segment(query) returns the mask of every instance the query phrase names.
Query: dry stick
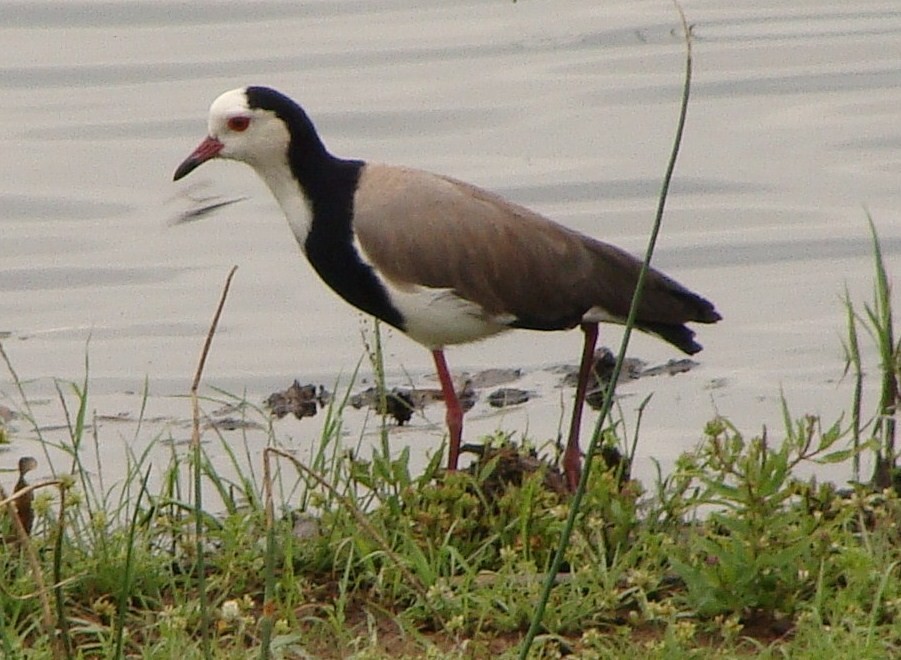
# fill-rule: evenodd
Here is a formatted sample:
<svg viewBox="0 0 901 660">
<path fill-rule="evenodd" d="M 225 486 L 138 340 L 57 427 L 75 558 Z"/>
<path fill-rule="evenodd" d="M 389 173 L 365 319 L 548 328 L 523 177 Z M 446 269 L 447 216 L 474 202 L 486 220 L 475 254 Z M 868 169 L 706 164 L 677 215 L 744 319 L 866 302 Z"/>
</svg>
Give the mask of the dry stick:
<svg viewBox="0 0 901 660">
<path fill-rule="evenodd" d="M 211 657 L 209 633 L 209 619 L 208 602 L 205 586 L 205 569 L 203 539 L 202 495 L 201 490 L 202 484 L 199 401 L 197 393 L 205 364 L 227 296 L 237 266 L 233 266 L 228 275 L 215 313 L 204 344 L 191 388 L 192 420 L 192 437 L 191 444 L 193 452 L 194 464 L 195 527 L 198 585 L 201 614 L 201 630 L 203 654 L 206 659 Z"/>
<path fill-rule="evenodd" d="M 351 513 L 360 526 L 375 542 L 397 567 L 423 600 L 424 604 L 431 609 L 428 599 L 427 590 L 420 580 L 404 565 L 400 557 L 393 551 L 388 543 L 372 525 L 351 499 L 337 491 L 334 486 L 293 456 L 277 448 L 269 447 L 264 450 L 265 454 L 273 453 L 289 460 L 299 469 L 327 490 Z M 266 507 L 268 519 L 270 514 L 271 506 L 271 487 L 267 487 L 266 495 L 267 499 Z M 444 625 L 444 618 L 433 609 L 433 615 Z M 264 462 L 264 471 L 268 469 Z M 267 519 L 268 525 L 273 523 Z"/>
<path fill-rule="evenodd" d="M 634 326 L 643 286 L 661 225 L 665 203 L 680 147 L 686 118 L 691 82 L 692 58 L 691 31 L 678 0 L 673 1 L 679 15 L 686 45 L 685 74 L 679 119 L 669 161 L 658 200 L 658 208 L 631 304 L 619 353 L 605 393 L 604 403 L 586 453 L 586 460 L 577 489 L 572 500 L 569 513 L 555 554 L 528 630 L 520 648 L 519 659 L 525 660 L 541 625 L 556 575 L 561 565 L 572 534 L 591 471 L 592 459 L 595 453 L 603 425 L 611 409 L 615 387 L 621 371 L 632 330 Z"/>
<path fill-rule="evenodd" d="M 26 602 L 40 596 L 40 592 L 37 590 L 21 594 L 12 594 L 7 588 L 7 584 L 0 582 L 0 592 L 3 596 L 12 600 Z M 67 578 L 52 585 L 53 588 L 59 588 L 68 586 L 77 583 L 83 579 L 84 574 L 79 574 Z"/>
<path fill-rule="evenodd" d="M 18 541 L 28 560 L 32 575 L 37 587 L 36 592 L 41 604 L 42 618 L 42 623 L 46 633 L 51 640 L 54 659 L 68 657 L 65 648 L 61 648 L 61 641 L 55 632 L 52 608 L 48 596 L 48 589 L 44 581 L 39 560 L 28 533 L 18 515 L 15 505 L 17 499 L 39 488 L 50 486 L 56 486 L 63 490 L 62 482 L 58 480 L 53 480 L 30 485 L 16 491 L 12 495 L 7 497 L 5 490 L 0 485 L 0 506 L 5 506 L 14 524 Z"/>
<path fill-rule="evenodd" d="M 38 489 L 49 486 L 62 486 L 62 480 L 49 480 L 27 485 L 20 489 L 14 491 L 11 495 L 7 496 L 4 489 L 0 485 L 0 507 L 7 506 L 7 507 L 21 497 Z M 30 538 L 27 533 L 26 531 L 26 538 Z"/>
<path fill-rule="evenodd" d="M 208 356 L 213 338 L 228 294 L 233 277 L 238 267 L 234 265 L 228 275 L 213 319 L 205 341 L 197 369 L 191 389 L 192 398 L 192 402 L 196 404 L 196 395 L 201 379 L 206 360 Z M 199 417 L 195 414 L 192 441 L 199 441 Z M 198 407 L 194 404 L 193 409 L 196 414 Z"/>
<path fill-rule="evenodd" d="M 269 458 L 272 448 L 266 447 L 263 453 L 263 475 L 264 505 L 265 521 L 267 528 L 271 528 L 274 524 L 274 503 L 271 473 L 271 466 Z"/>
</svg>

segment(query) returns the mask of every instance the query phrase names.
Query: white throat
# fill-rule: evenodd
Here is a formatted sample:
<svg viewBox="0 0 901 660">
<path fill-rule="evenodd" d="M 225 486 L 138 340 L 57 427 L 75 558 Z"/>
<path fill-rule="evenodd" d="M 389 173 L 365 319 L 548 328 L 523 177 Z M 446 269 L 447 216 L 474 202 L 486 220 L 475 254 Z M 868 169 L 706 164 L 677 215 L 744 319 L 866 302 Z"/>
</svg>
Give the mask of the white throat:
<svg viewBox="0 0 901 660">
<path fill-rule="evenodd" d="M 288 164 L 287 157 L 266 165 L 258 164 L 253 167 L 270 189 L 283 211 L 294 235 L 301 249 L 305 249 L 305 243 L 312 224 L 312 205 L 295 178 Z"/>
</svg>

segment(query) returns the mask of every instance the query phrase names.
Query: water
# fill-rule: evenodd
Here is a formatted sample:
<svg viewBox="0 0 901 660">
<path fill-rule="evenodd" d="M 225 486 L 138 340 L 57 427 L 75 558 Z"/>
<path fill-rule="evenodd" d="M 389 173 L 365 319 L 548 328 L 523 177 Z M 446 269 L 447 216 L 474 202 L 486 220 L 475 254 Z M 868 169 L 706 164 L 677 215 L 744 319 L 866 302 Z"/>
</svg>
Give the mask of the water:
<svg viewBox="0 0 901 660">
<path fill-rule="evenodd" d="M 303 260 L 275 203 L 250 170 L 236 164 L 209 164 L 178 185 L 171 182 L 173 169 L 204 135 L 207 105 L 222 91 L 247 84 L 267 84 L 304 103 L 334 153 L 436 170 L 496 190 L 569 226 L 640 253 L 644 248 L 675 126 L 684 64 L 676 18 L 669 2 L 423 2 L 362 0 L 296 3 L 0 2 L 0 92 L 4 96 L 0 177 L 0 333 L 9 333 L 3 344 L 45 426 L 63 421 L 53 379 L 82 381 L 86 358 L 105 476 L 122 474 L 126 446 L 137 450 L 157 433 L 178 443 L 188 437 L 186 392 L 225 276 L 232 264 L 240 266 L 206 367 L 204 383 L 258 401 L 295 379 L 332 385 L 340 375 L 346 380 L 363 355 L 362 318 L 323 286 Z M 752 6 L 710 0 L 685 4 L 695 31 L 695 74 L 687 129 L 655 264 L 717 303 L 725 321 L 700 330 L 700 366 L 686 375 L 643 380 L 623 388 L 623 411 L 631 431 L 638 401 L 655 394 L 642 422 L 638 470 L 644 476 L 697 443 L 705 420 L 722 413 L 750 433 L 781 426 L 780 391 L 796 413 L 823 413 L 831 422 L 850 402 L 848 383 L 841 383 L 844 288 L 859 302 L 871 294 L 872 262 L 865 208 L 878 224 L 889 269 L 901 269 L 901 19 L 894 2 L 759 2 Z M 526 406 L 495 414 L 482 402 L 467 418 L 467 439 L 498 428 L 554 437 L 572 396 L 546 368 L 578 358 L 579 333 L 518 333 L 448 351 L 451 368 L 522 367 L 523 383 L 542 395 Z M 427 351 L 390 331 L 385 344 L 391 383 L 428 383 L 431 364 Z M 391 435 L 395 447 L 411 445 L 419 461 L 441 441 L 443 412 L 435 407 Z M 323 417 L 277 422 L 279 437 L 303 455 L 319 436 Z M 248 198 L 194 224 L 169 225 L 204 196 Z M 678 356 L 654 338 L 636 337 L 630 352 L 654 364 Z M 14 423 L 14 444 L 0 460 L 9 465 L 30 448 L 28 424 Z M 0 374 L 0 404 L 16 408 L 19 400 L 7 371 Z M 146 427 L 107 419 L 124 412 L 136 417 L 147 381 Z M 366 416 L 351 411 L 347 417 L 352 442 Z M 247 441 L 254 461 L 266 439 L 250 434 Z M 619 330 L 603 329 L 602 343 L 618 347 Z"/>
</svg>

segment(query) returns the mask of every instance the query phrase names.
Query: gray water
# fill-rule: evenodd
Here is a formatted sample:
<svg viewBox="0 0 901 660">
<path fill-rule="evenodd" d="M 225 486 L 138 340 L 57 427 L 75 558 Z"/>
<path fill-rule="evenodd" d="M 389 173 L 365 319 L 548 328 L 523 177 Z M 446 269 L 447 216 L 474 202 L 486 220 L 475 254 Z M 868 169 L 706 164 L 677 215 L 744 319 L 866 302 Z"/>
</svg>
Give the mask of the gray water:
<svg viewBox="0 0 901 660">
<path fill-rule="evenodd" d="M 138 450 L 156 435 L 178 442 L 188 437 L 188 391 L 206 332 L 229 267 L 239 267 L 205 372 L 205 393 L 220 388 L 256 402 L 297 378 L 302 382 L 345 383 L 364 354 L 364 319 L 324 287 L 303 259 L 275 203 L 250 170 L 237 164 L 211 163 L 177 185 L 170 180 L 174 168 L 205 134 L 207 105 L 222 91 L 247 84 L 273 85 L 304 104 L 333 153 L 439 171 L 490 188 L 585 233 L 643 253 L 673 136 L 682 86 L 684 50 L 673 8 L 668 1 L 477 1 L 445 3 L 382 0 L 246 3 L 66 2 L 0 2 L 0 91 L 3 97 L 0 168 L 0 337 L 43 426 L 64 421 L 53 379 L 82 381 L 87 367 L 104 473 L 112 479 L 123 471 L 126 446 Z M 851 389 L 842 377 L 845 287 L 856 301 L 870 300 L 873 269 L 866 208 L 877 224 L 889 269 L 901 270 L 901 15 L 894 1 L 708 2 L 685 3 L 695 34 L 695 73 L 687 127 L 655 264 L 715 302 L 725 318 L 718 326 L 699 328 L 700 366 L 685 375 L 642 380 L 622 387 L 622 410 L 631 433 L 638 401 L 654 393 L 642 422 L 638 469 L 644 477 L 698 442 L 705 421 L 721 413 L 749 433 L 781 428 L 781 392 L 796 414 L 821 413 L 831 422 L 849 405 Z M 541 395 L 529 404 L 497 413 L 481 402 L 467 417 L 466 439 L 498 429 L 554 438 L 572 397 L 547 368 L 578 359 L 579 333 L 517 333 L 447 351 L 456 372 L 495 367 L 523 368 L 522 385 Z M 391 384 L 431 384 L 429 352 L 391 331 L 384 340 Z M 419 462 L 442 440 L 443 410 L 435 406 L 391 434 L 394 448 L 410 446 Z M 276 422 L 278 436 L 303 456 L 315 442 L 324 422 L 320 417 Z M 194 223 L 171 226 L 171 221 L 203 199 L 248 198 Z M 38 454 L 28 423 L 13 421 L 14 443 L 0 459 L 11 468 L 22 453 Z M 630 353 L 653 364 L 680 356 L 652 337 L 634 337 Z M 378 426 L 362 412 L 348 412 L 348 442 Z M 10 374 L 0 372 L 0 405 L 22 408 Z M 145 427 L 107 419 L 122 414 L 134 421 L 140 409 L 147 380 Z M 250 460 L 258 462 L 265 435 L 249 434 Z M 617 348 L 621 332 L 605 327 L 601 342 Z"/>
</svg>

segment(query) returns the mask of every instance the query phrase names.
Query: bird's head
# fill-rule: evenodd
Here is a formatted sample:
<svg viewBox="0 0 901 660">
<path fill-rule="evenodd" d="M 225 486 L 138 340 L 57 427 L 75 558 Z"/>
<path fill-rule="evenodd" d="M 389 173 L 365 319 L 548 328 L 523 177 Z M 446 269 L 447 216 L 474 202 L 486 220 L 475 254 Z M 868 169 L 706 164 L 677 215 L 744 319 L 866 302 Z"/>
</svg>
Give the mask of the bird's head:
<svg viewBox="0 0 901 660">
<path fill-rule="evenodd" d="M 174 174 L 174 180 L 179 180 L 205 162 L 214 158 L 223 158 L 244 162 L 257 169 L 273 163 L 286 162 L 291 136 L 286 119 L 286 113 L 303 112 L 293 101 L 272 89 L 260 87 L 245 87 L 223 93 L 211 104 L 208 122 L 208 135 L 199 145 L 179 166 Z"/>
</svg>

